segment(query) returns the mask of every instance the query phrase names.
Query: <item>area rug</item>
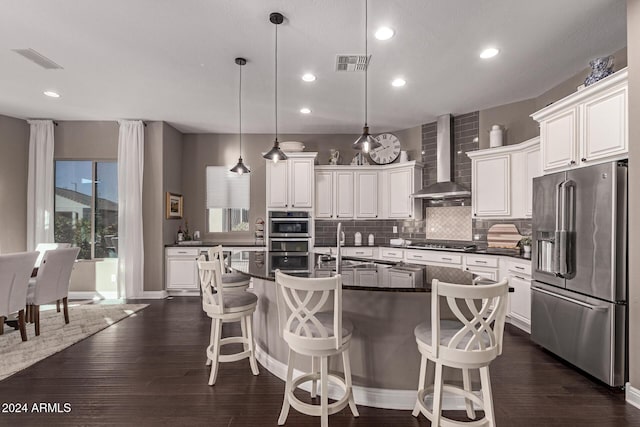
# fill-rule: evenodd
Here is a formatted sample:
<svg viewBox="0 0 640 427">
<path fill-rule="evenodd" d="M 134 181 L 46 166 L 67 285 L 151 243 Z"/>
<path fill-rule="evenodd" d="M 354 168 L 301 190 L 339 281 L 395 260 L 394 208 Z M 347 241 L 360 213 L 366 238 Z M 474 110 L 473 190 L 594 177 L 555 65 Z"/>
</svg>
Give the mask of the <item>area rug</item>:
<svg viewBox="0 0 640 427">
<path fill-rule="evenodd" d="M 27 324 L 28 341 L 22 342 L 19 331 L 5 325 L 4 335 L 0 335 L 0 380 L 1 380 L 98 332 L 148 306 L 148 304 L 76 304 L 69 302 L 69 313 L 70 323 L 65 325 L 63 313 L 57 313 L 54 307 L 40 312 L 40 336 L 35 337 L 34 324 Z"/>
</svg>

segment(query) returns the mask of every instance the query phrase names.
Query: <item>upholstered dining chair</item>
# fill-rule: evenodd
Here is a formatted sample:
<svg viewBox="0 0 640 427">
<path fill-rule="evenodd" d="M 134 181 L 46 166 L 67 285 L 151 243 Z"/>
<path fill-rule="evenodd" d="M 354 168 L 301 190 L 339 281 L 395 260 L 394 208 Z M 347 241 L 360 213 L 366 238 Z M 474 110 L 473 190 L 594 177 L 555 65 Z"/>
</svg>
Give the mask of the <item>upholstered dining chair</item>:
<svg viewBox="0 0 640 427">
<path fill-rule="evenodd" d="M 253 335 L 253 314 L 256 309 L 258 298 L 254 293 L 243 291 L 227 292 L 227 288 L 222 282 L 222 276 L 219 262 L 216 260 L 208 262 L 203 255 L 197 260 L 198 266 L 200 283 L 202 291 L 202 304 L 203 310 L 211 319 L 210 342 L 206 350 L 207 359 L 206 366 L 212 365 L 208 385 L 214 385 L 216 381 L 219 363 L 234 362 L 248 357 L 253 375 L 258 375 L 259 373 L 255 356 L 255 345 Z M 222 324 L 240 321 L 242 335 L 222 338 Z M 221 354 L 221 347 L 228 344 L 243 344 L 243 351 L 232 354 Z"/>
<path fill-rule="evenodd" d="M 3 331 L 5 318 L 10 314 L 18 312 L 18 322 L 21 335 L 22 341 L 27 341 L 26 327 L 25 322 L 25 305 L 26 301 L 28 284 L 38 253 L 36 252 L 23 252 L 14 254 L 0 255 L 0 335 Z"/>
<path fill-rule="evenodd" d="M 65 248 L 70 248 L 72 244 L 68 243 L 38 243 L 36 247 L 35 251 L 39 252 L 39 254 L 34 267 L 38 269 L 41 264 L 43 259 L 46 252 L 50 250 L 60 249 Z"/>
<path fill-rule="evenodd" d="M 353 323 L 342 316 L 342 279 L 340 274 L 330 278 L 304 278 L 288 275 L 276 270 L 275 277 L 276 281 L 277 303 L 280 335 L 289 346 L 286 381 L 283 404 L 277 425 L 285 425 L 291 405 L 301 413 L 320 417 L 322 427 L 328 427 L 328 416 L 336 413 L 349 406 L 354 418 L 359 416 L 353 394 L 349 351 L 353 328 Z M 318 379 L 321 386 L 320 404 L 309 404 L 298 399 L 294 393 L 297 387 L 306 382 L 311 381 L 311 398 L 316 397 Z M 302 375 L 294 380 L 293 375 L 296 355 L 311 356 L 311 372 Z M 329 357 L 342 355 L 344 377 L 329 373 L 328 368 Z M 328 400 L 329 380 L 344 391 L 343 396 L 330 404 Z M 322 311 L 326 303 L 331 303 L 332 311 Z"/>
<path fill-rule="evenodd" d="M 465 422 L 450 419 L 442 415 L 442 401 L 444 392 L 449 392 L 465 398 L 466 411 L 471 425 L 486 425 L 495 427 L 495 417 L 489 371 L 489 364 L 502 353 L 502 344 L 508 297 L 508 278 L 493 284 L 474 283 L 472 286 L 440 282 L 435 278 L 432 283 L 431 320 L 418 325 L 414 331 L 421 358 L 420 376 L 416 403 L 412 414 L 416 417 L 421 413 L 430 420 L 433 427 L 456 425 L 465 425 Z M 463 387 L 450 384 L 444 384 L 443 371 L 444 366 L 462 370 Z M 480 374 L 481 399 L 473 392 L 470 377 L 470 369 L 478 369 Z M 433 384 L 427 385 L 426 380 L 429 361 L 435 368 Z M 484 410 L 484 419 L 476 420 L 474 403 Z M 433 408 L 428 408 L 425 397 L 432 394 Z"/>
<path fill-rule="evenodd" d="M 46 252 L 42 263 L 38 270 L 37 276 L 30 281 L 27 296 L 27 308 L 29 312 L 31 320 L 35 323 L 35 336 L 40 335 L 40 322 L 39 309 L 40 305 L 62 300 L 63 306 L 65 323 L 69 324 L 68 303 L 68 292 L 71 272 L 80 249 L 79 247 L 49 250 Z"/>
</svg>

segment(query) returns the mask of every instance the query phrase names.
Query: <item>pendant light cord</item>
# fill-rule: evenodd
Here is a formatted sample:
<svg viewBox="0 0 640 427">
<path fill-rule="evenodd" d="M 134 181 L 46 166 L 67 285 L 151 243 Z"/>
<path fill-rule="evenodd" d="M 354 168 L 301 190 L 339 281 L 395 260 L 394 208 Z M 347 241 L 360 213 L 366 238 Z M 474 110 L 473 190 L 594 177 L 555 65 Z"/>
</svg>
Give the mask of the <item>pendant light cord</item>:
<svg viewBox="0 0 640 427">
<path fill-rule="evenodd" d="M 242 65 L 239 65 L 239 120 L 239 131 L 240 159 L 242 156 L 242 96 L 241 98 L 242 92 Z"/>
<path fill-rule="evenodd" d="M 364 105 L 365 116 L 364 118 L 365 126 L 367 126 L 367 113 L 368 99 L 367 95 L 368 81 L 368 39 L 367 35 L 368 29 L 368 0 L 365 0 L 365 107 Z"/>
<path fill-rule="evenodd" d="M 278 140 L 278 107 L 277 109 L 278 101 L 278 29 L 278 25 L 275 25 L 275 142 L 279 141 Z"/>
</svg>

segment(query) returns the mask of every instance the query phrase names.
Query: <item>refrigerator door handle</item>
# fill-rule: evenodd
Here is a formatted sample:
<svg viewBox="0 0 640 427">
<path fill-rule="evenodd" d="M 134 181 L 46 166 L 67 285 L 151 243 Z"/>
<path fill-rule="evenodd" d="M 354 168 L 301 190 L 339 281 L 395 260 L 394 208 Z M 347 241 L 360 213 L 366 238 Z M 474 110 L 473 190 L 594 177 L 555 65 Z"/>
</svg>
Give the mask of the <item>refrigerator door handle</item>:
<svg viewBox="0 0 640 427">
<path fill-rule="evenodd" d="M 559 277 L 563 277 L 567 273 L 566 250 L 567 245 L 566 232 L 566 201 L 565 184 L 569 181 L 565 180 L 557 185 L 556 190 L 556 225 L 555 234 L 554 257 L 554 273 Z"/>
<path fill-rule="evenodd" d="M 606 306 L 596 306 L 571 298 L 555 293 L 537 287 L 533 287 L 532 290 L 538 292 L 560 299 L 564 300 L 577 305 L 596 311 L 607 311 L 608 307 Z"/>
</svg>

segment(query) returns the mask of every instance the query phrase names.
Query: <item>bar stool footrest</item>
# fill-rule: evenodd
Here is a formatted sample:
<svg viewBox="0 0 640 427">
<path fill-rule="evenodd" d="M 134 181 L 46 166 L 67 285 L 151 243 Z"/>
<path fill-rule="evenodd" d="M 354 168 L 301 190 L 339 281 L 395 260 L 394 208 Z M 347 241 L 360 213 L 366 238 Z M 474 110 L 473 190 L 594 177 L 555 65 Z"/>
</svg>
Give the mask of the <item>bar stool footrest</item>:
<svg viewBox="0 0 640 427">
<path fill-rule="evenodd" d="M 339 386 L 343 389 L 344 393 L 343 397 L 335 402 L 328 404 L 328 416 L 339 412 L 347 406 L 350 394 L 347 389 L 345 380 L 341 377 L 334 374 L 328 374 L 328 380 Z M 321 406 L 318 404 L 311 404 L 300 401 L 294 394 L 292 391 L 287 392 L 287 397 L 291 406 L 298 411 L 305 414 L 315 416 L 321 416 Z M 308 373 L 295 378 L 292 382 L 292 390 L 294 390 L 307 381 L 320 380 L 320 374 Z"/>
</svg>

